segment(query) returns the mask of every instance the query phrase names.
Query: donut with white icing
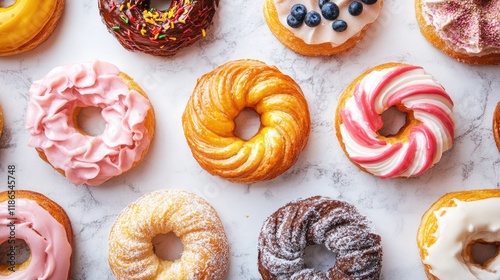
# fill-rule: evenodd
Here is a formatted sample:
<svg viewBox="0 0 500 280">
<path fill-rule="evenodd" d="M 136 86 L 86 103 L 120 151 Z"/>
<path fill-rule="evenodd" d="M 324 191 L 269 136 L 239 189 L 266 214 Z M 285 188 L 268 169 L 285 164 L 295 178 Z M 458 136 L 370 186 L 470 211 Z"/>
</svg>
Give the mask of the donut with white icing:
<svg viewBox="0 0 500 280">
<path fill-rule="evenodd" d="M 471 0 L 452 1 L 438 0 L 416 0 L 415 5 L 416 17 L 422 34 L 432 45 L 454 59 L 461 62 L 472 64 L 500 64 L 500 0 L 487 0 L 483 1 Z"/>
<path fill-rule="evenodd" d="M 345 89 L 340 98 L 337 106 L 335 124 L 337 137 L 342 148 L 349 159 L 362 170 L 382 178 L 409 177 L 417 176 L 429 169 L 441 159 L 442 154 L 452 146 L 454 137 L 453 101 L 443 87 L 429 74 L 422 67 L 397 63 L 388 63 L 377 66 L 366 71 L 357 78 Z M 381 114 L 392 107 L 406 114 L 406 122 L 395 135 L 382 135 L 378 132 L 384 125 Z"/>
<path fill-rule="evenodd" d="M 25 125 L 31 135 L 28 145 L 36 149 L 39 156 L 76 185 L 85 184 L 93 186 L 98 185 L 129 170 L 141 162 L 147 152 L 154 133 L 155 118 L 153 108 L 146 94 L 137 83 L 111 63 L 97 62 L 75 64 L 57 67 L 40 80 L 34 82 L 29 90 L 30 96 L 25 119 Z M 106 124 L 103 132 L 99 135 L 89 135 L 78 124 L 77 118 L 80 108 L 95 107 L 102 109 L 101 114 Z"/>
<path fill-rule="evenodd" d="M 293 201 L 280 208 L 269 217 L 263 224 L 258 241 L 258 260 L 259 272 L 264 280 L 275 279 L 358 279 L 369 280 L 379 279 L 382 265 L 382 255 L 381 238 L 375 231 L 370 221 L 364 216 L 360 214 L 354 206 L 345 202 L 319 196 Z M 336 256 L 335 264 L 326 272 L 305 267 L 305 248 L 314 244 L 323 245 Z"/>
<path fill-rule="evenodd" d="M 362 39 L 373 22 L 379 17 L 383 4 L 383 0 L 362 0 L 356 1 L 348 0 L 265 0 L 264 15 L 268 26 L 277 39 L 287 47 L 300 54 L 310 56 L 330 55 L 342 53 L 351 49 Z"/>
<path fill-rule="evenodd" d="M 498 250 L 496 255 L 482 263 L 477 263 L 472 255 L 472 249 L 475 244 L 485 244 L 498 245 L 500 241 L 500 221 L 497 221 L 500 210 L 500 189 L 485 189 L 481 190 L 462 191 L 449 193 L 441 197 L 425 212 L 418 230 L 417 241 L 421 258 L 428 278 L 432 280 L 447 279 L 470 279 L 493 280 L 500 279 L 500 256 Z"/>
</svg>

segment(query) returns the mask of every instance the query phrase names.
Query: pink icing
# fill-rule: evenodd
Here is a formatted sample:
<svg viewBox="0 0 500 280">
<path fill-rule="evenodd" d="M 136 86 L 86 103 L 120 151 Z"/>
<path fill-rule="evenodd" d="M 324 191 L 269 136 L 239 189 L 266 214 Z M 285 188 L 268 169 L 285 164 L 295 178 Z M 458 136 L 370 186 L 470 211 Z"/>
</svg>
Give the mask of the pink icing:
<svg viewBox="0 0 500 280">
<path fill-rule="evenodd" d="M 15 272 L 7 276 L 0 276 L 0 279 L 18 280 L 35 279 L 68 279 L 72 250 L 72 248 L 68 241 L 64 227 L 45 210 L 34 201 L 23 199 L 16 199 L 14 216 L 9 215 L 8 206 L 7 201 L 0 203 L 0 243 L 7 241 L 11 235 L 11 221 L 16 223 L 12 229 L 15 234 L 15 238 L 24 240 L 30 248 L 31 259 L 28 267 L 22 270 L 15 269 Z"/>
<path fill-rule="evenodd" d="M 67 178 L 74 184 L 98 185 L 130 169 L 135 161 L 140 159 L 143 151 L 148 147 L 150 140 L 145 124 L 146 115 L 151 106 L 148 100 L 139 93 L 129 89 L 127 84 L 118 76 L 120 72 L 118 68 L 110 63 L 98 62 L 69 65 L 55 68 L 42 79 L 34 82 L 30 89 L 30 99 L 27 109 L 25 124 L 31 135 L 28 145 L 44 152 L 48 160 L 53 167 L 63 170 Z M 106 122 L 106 127 L 101 135 L 94 136 L 81 134 L 75 127 L 73 116 L 75 109 L 84 107 L 102 107 L 101 115 Z"/>
<path fill-rule="evenodd" d="M 500 52 L 500 21 L 499 17 L 500 11 L 500 0 L 464 0 L 456 1 L 434 0 L 424 0 L 422 3 L 423 14 L 428 24 L 433 26 L 449 48 L 457 52 L 480 56 Z"/>
<path fill-rule="evenodd" d="M 442 153 L 450 147 L 453 141 L 454 133 L 454 123 L 451 111 L 453 104 L 451 99 L 444 89 L 419 67 L 415 66 L 399 66 L 387 70 L 371 72 L 358 84 L 354 91 L 353 97 L 346 101 L 345 107 L 341 111 L 342 124 L 341 133 L 343 137 L 347 152 L 352 160 L 374 174 L 382 178 L 418 176 L 439 160 Z M 408 139 L 391 144 L 380 139 L 377 132 L 384 125 L 380 114 L 389 108 L 398 104 L 403 105 L 407 110 L 412 111 L 419 123 L 410 129 L 410 134 Z"/>
</svg>

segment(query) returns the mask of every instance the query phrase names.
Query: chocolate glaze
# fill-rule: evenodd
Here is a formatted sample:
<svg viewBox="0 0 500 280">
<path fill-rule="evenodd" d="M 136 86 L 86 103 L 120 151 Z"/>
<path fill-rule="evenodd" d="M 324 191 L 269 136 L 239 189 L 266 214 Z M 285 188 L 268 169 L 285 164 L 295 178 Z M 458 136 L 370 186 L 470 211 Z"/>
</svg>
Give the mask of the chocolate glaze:
<svg viewBox="0 0 500 280">
<path fill-rule="evenodd" d="M 179 50 L 192 44 L 206 34 L 206 30 L 212 23 L 212 19 L 219 4 L 219 0 L 173 0 L 169 8 L 163 11 L 158 10 L 150 6 L 150 0 L 99 0 L 99 8 L 102 19 L 106 25 L 110 33 L 112 33 L 127 50 L 134 51 L 139 51 L 158 56 L 171 56 L 177 53 Z"/>
<path fill-rule="evenodd" d="M 347 203 L 319 196 L 291 202 L 278 210 L 267 219 L 262 228 L 258 243 L 258 261 L 259 271 L 264 280 L 271 279 L 339 279 L 357 279 L 368 280 L 379 279 L 382 265 L 382 255 L 381 238 L 374 230 L 366 217 L 358 213 L 354 206 Z M 335 263 L 327 272 L 315 270 L 305 266 L 304 256 L 305 248 L 314 244 L 323 245 L 337 256 Z"/>
</svg>

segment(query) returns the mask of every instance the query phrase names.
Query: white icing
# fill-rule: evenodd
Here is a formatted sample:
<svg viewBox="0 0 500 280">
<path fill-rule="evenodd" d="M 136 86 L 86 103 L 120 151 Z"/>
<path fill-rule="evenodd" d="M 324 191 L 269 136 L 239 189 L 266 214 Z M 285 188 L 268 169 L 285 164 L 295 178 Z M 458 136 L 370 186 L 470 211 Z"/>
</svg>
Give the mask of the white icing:
<svg viewBox="0 0 500 280">
<path fill-rule="evenodd" d="M 500 279 L 500 258 L 498 255 L 483 268 L 473 263 L 469 256 L 464 254 L 464 249 L 472 242 L 479 240 L 486 243 L 495 243 L 500 241 L 500 198 L 490 198 L 476 201 L 466 202 L 454 199 L 456 207 L 444 207 L 433 213 L 436 217 L 438 226 L 434 235 L 436 242 L 426 249 L 428 256 L 422 261 L 431 267 L 430 272 L 440 279 L 458 279 L 465 280 L 469 279 L 496 280 Z"/>
<path fill-rule="evenodd" d="M 294 33 L 296 37 L 301 38 L 305 43 L 313 45 L 330 42 L 334 46 L 338 46 L 342 44 L 365 28 L 365 26 L 372 23 L 378 18 L 383 4 L 382 0 L 377 1 L 375 4 L 369 5 L 363 4 L 363 10 L 361 14 L 357 16 L 352 16 L 348 11 L 348 7 L 352 0 L 332 0 L 332 2 L 338 5 L 340 11 L 338 19 L 346 21 L 348 25 L 347 29 L 342 32 L 337 32 L 332 29 L 333 20 L 328 20 L 321 16 L 321 24 L 313 28 L 303 24 L 298 28 L 292 28 L 287 23 L 287 17 L 290 13 L 291 7 L 296 4 L 303 4 L 307 9 L 307 11 L 315 11 L 321 14 L 321 11 L 319 7 L 318 0 L 274 0 L 279 19 L 283 26 Z"/>
</svg>

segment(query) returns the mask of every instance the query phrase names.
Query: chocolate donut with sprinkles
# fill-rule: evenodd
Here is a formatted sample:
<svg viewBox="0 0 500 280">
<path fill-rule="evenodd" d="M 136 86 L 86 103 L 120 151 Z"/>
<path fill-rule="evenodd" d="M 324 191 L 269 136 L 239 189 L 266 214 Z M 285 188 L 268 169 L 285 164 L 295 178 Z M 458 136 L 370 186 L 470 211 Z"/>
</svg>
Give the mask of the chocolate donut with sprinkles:
<svg viewBox="0 0 500 280">
<path fill-rule="evenodd" d="M 99 6 L 100 14 L 110 33 L 115 36 L 125 49 L 132 51 L 138 51 L 157 56 L 162 56 L 166 57 L 175 55 L 178 51 L 192 44 L 201 38 L 206 36 L 206 31 L 212 24 L 212 19 L 219 4 L 219 0 L 172 0 L 170 7 L 164 10 L 160 10 L 151 6 L 150 0 L 99 0 Z"/>
</svg>

